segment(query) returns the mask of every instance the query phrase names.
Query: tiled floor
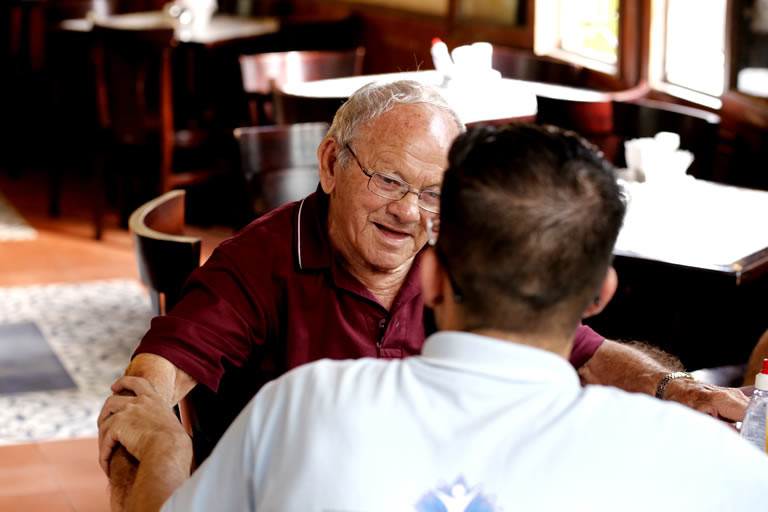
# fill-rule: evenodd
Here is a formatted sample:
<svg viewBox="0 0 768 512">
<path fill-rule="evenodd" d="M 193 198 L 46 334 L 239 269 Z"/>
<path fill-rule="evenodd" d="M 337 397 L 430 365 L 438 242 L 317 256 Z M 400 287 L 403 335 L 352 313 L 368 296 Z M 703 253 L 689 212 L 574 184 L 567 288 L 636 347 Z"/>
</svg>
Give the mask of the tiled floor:
<svg viewBox="0 0 768 512">
<path fill-rule="evenodd" d="M 96 460 L 98 448 L 95 438 L 68 441 L 57 441 L 8 446 L 0 448 L 0 510 L 25 512 L 36 511 L 46 512 L 63 511 L 108 511 L 107 481 Z"/>
<path fill-rule="evenodd" d="M 52 219 L 47 216 L 47 189 L 45 175 L 27 170 L 17 179 L 11 179 L 0 169 L 0 191 L 38 232 L 38 239 L 29 241 L 0 242 L 0 286 L 55 283 L 118 278 L 138 279 L 129 232 L 117 227 L 117 218 L 113 215 L 107 219 L 104 239 L 100 242 L 93 240 L 88 203 L 82 191 L 87 184 L 76 178 L 64 182 L 60 218 Z M 108 511 L 107 481 L 97 462 L 98 443 L 94 437 L 67 441 L 52 441 L 0 447 L 0 512 Z M 203 259 L 223 239 L 231 234 L 231 229 L 223 227 L 190 230 L 203 238 Z"/>
</svg>

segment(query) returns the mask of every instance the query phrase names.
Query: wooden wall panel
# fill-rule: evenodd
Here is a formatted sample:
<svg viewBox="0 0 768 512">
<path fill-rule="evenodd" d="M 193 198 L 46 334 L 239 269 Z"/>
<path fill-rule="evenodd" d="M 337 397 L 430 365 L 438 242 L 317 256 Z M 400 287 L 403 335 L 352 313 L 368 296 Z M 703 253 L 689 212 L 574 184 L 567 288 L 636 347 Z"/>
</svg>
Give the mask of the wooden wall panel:
<svg viewBox="0 0 768 512">
<path fill-rule="evenodd" d="M 367 51 L 365 73 L 378 73 L 404 70 L 433 69 L 430 51 L 432 38 L 439 37 L 451 48 L 483 39 L 492 43 L 529 49 L 533 47 L 532 16 L 533 8 L 522 9 L 526 16 L 526 25 L 522 27 L 505 27 L 467 24 L 455 25 L 450 21 L 450 17 L 427 16 L 405 11 L 330 0 L 292 0 L 294 15 L 324 15 L 330 12 L 338 13 L 340 9 L 360 17 L 363 28 L 361 44 L 365 44 Z M 532 4 L 532 0 L 525 0 L 527 5 Z"/>
</svg>

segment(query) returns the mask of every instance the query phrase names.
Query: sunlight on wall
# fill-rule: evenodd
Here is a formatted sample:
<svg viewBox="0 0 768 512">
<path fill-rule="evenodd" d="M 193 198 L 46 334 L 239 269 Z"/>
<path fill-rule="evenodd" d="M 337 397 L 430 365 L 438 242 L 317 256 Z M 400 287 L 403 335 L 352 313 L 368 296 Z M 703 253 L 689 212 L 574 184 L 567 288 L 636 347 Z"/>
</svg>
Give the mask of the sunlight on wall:
<svg viewBox="0 0 768 512">
<path fill-rule="evenodd" d="M 362 4 L 368 4 L 383 7 L 395 8 L 427 14 L 444 16 L 448 13 L 448 8 L 449 0 L 355 0 L 355 3 Z"/>
<path fill-rule="evenodd" d="M 474 0 L 461 2 L 460 17 L 467 20 L 490 22 L 495 24 L 518 25 L 517 15 L 518 11 L 518 0 Z"/>
</svg>

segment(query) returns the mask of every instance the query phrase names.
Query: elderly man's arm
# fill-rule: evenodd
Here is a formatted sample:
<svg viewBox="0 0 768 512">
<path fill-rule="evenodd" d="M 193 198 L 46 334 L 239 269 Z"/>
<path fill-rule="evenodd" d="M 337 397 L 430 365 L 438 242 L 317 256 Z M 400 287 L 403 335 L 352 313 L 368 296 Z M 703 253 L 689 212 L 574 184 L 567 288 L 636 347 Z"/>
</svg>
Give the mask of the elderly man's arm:
<svg viewBox="0 0 768 512">
<path fill-rule="evenodd" d="M 606 339 L 590 359 L 578 370 L 583 383 L 609 385 L 631 392 L 640 392 L 655 395 L 658 386 L 664 376 L 678 369 L 668 363 L 660 362 L 658 358 L 631 346 Z M 742 420 L 748 401 L 747 397 L 738 389 L 719 387 L 687 379 L 677 379 L 669 381 L 664 394 L 664 399 L 678 402 L 717 418 L 732 422 Z"/>
<path fill-rule="evenodd" d="M 125 375 L 145 378 L 156 391 L 158 398 L 164 402 L 169 409 L 178 402 L 196 385 L 196 381 L 185 372 L 179 369 L 167 360 L 159 356 L 148 353 L 137 354 L 126 370 Z M 136 478 L 137 465 L 135 459 L 120 445 L 110 445 L 108 453 L 104 453 L 105 446 L 100 446 L 99 460 L 102 468 L 109 477 L 112 507 L 119 510 L 125 507 L 127 498 Z M 111 415 L 105 403 L 98 420 L 100 436 L 102 433 L 104 421 Z"/>
<path fill-rule="evenodd" d="M 141 353 L 135 356 L 126 370 L 125 375 L 145 378 L 150 383 L 169 406 L 174 406 L 194 388 L 198 381 L 163 357 L 149 353 Z"/>
<path fill-rule="evenodd" d="M 173 413 L 166 400 L 146 379 L 127 376 L 118 380 L 113 386 L 114 395 L 107 400 L 104 407 L 106 415 L 100 426 L 99 444 L 101 454 L 109 454 L 119 444 L 139 462 L 134 484 L 126 491 L 124 503 L 113 504 L 113 510 L 142 511 L 158 511 L 171 494 L 189 478 L 192 459 L 192 441 Z M 100 460 L 103 466 L 108 462 L 103 455 Z"/>
</svg>

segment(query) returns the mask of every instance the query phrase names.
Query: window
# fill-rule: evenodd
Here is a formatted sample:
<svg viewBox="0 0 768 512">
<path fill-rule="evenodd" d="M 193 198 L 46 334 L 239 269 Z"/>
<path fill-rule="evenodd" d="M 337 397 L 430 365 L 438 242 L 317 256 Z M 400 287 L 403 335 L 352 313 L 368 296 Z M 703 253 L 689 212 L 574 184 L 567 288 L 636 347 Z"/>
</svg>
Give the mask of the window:
<svg viewBox="0 0 768 512">
<path fill-rule="evenodd" d="M 619 0 L 585 0 L 578 2 L 570 0 L 560 0 L 559 11 L 560 49 L 608 64 L 617 64 L 618 38 Z"/>
<path fill-rule="evenodd" d="M 735 81 L 729 84 L 741 93 L 762 98 L 768 98 L 768 0 L 743 0 L 741 4 L 742 8 L 738 10 L 732 31 L 735 36 L 732 40 L 731 70 L 735 71 L 735 76 L 730 78 Z"/>
<path fill-rule="evenodd" d="M 726 0 L 666 0 L 664 38 L 663 81 L 712 96 L 720 96 L 723 91 L 725 54 L 724 56 Z"/>
<path fill-rule="evenodd" d="M 610 73 L 615 73 L 618 59 L 619 33 L 619 0 L 541 0 L 536 2 L 536 30 L 534 47 L 537 53 L 550 55 Z"/>
<path fill-rule="evenodd" d="M 649 78 L 653 88 L 689 101 L 717 109 L 723 105 L 719 97 L 723 92 L 725 83 L 725 41 L 727 0 L 653 0 L 651 16 Z"/>
</svg>

